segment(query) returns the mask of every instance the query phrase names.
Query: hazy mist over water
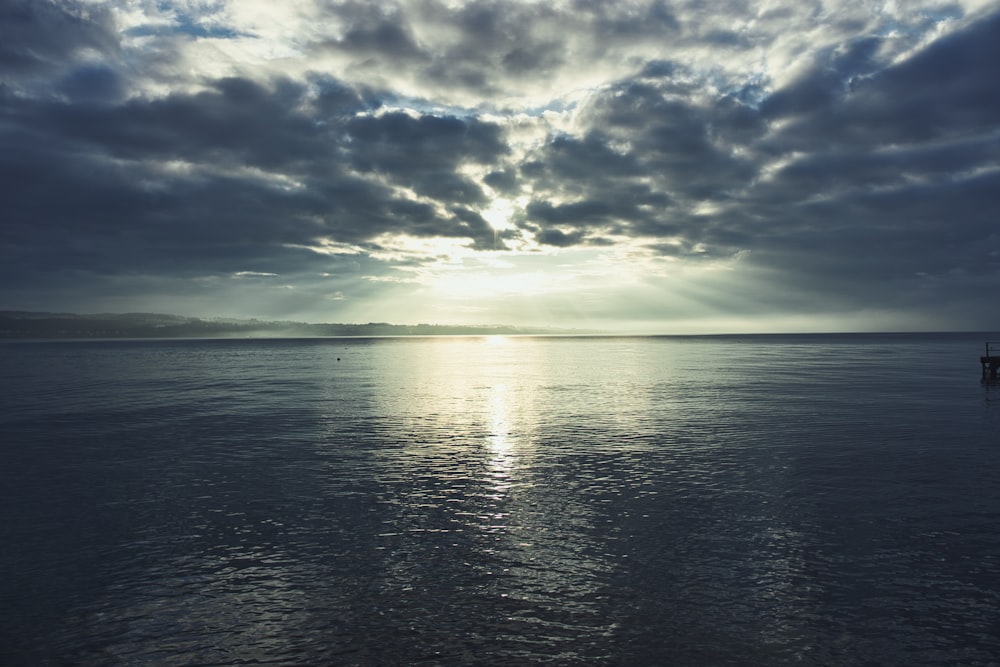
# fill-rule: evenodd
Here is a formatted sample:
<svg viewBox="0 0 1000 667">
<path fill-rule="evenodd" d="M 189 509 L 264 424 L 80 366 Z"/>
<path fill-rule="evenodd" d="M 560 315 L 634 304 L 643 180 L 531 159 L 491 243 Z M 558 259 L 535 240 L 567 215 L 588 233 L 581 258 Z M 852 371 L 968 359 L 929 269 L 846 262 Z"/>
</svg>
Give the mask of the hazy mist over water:
<svg viewBox="0 0 1000 667">
<path fill-rule="evenodd" d="M 0 343 L 0 567 L 0 663 L 45 665 L 534 664 L 990 664 L 1000 660 L 1000 387 L 980 385 L 981 335 L 876 335 L 554 338 L 531 337 L 43 342 Z"/>
</svg>

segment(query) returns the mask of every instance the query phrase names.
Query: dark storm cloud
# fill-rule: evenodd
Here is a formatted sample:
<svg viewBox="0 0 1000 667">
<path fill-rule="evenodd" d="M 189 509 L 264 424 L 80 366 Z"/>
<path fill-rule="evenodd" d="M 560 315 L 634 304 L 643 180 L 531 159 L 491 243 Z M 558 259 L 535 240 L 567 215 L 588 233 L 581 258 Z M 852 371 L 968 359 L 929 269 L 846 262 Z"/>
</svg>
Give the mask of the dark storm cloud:
<svg viewBox="0 0 1000 667">
<path fill-rule="evenodd" d="M 236 271 L 266 265 L 272 269 L 294 261 L 280 244 L 301 241 L 304 233 L 288 219 L 304 204 L 279 191 L 248 180 L 220 177 L 174 177 L 167 181 L 139 165 L 118 163 L 101 155 L 77 155 L 73 162 L 65 160 L 65 152 L 40 153 L 35 145 L 15 149 L 0 159 L 0 176 L 10 189 L 5 199 L 4 266 L 8 272 L 66 270 L 105 273 L 159 271 L 183 274 Z"/>
<path fill-rule="evenodd" d="M 662 39 L 679 33 L 681 26 L 676 14 L 666 2 L 659 0 L 644 5 L 638 4 L 623 12 L 621 6 L 599 0 L 576 0 L 573 4 L 573 9 L 588 18 L 597 36 L 605 39 L 629 41 L 641 38 Z"/>
<path fill-rule="evenodd" d="M 388 175 L 401 184 L 412 187 L 418 192 L 436 199 L 474 203 L 484 201 L 481 187 L 456 173 L 463 162 L 491 164 L 508 150 L 498 126 L 471 119 L 465 120 L 453 117 L 424 116 L 416 118 L 406 113 L 395 112 L 377 116 L 358 117 L 349 121 L 345 128 L 351 140 L 353 165 L 361 172 L 375 172 Z"/>
<path fill-rule="evenodd" d="M 795 150 L 795 141 L 813 147 L 819 134 L 829 145 L 858 146 L 863 149 L 892 144 L 911 144 L 992 130 L 1000 116 L 1000 96 L 991 64 L 1000 56 L 1000 43 L 995 39 L 1000 27 L 1000 15 L 994 15 L 961 32 L 943 38 L 912 58 L 898 65 L 873 73 L 868 59 L 837 58 L 830 63 L 822 63 L 799 81 L 767 99 L 760 110 L 767 119 L 792 117 L 792 124 L 778 137 L 783 141 L 782 150 Z M 869 52 L 875 45 L 869 41 L 855 47 Z M 845 67 L 845 60 L 858 69 Z"/>
<path fill-rule="evenodd" d="M 84 65 L 67 74 L 60 82 L 58 87 L 59 91 L 69 99 L 80 102 L 115 102 L 123 98 L 126 92 L 125 83 L 115 70 L 103 65 Z"/>
<path fill-rule="evenodd" d="M 553 137 L 522 169 L 522 178 L 532 179 L 535 195 L 522 224 L 538 233 L 539 242 L 561 246 L 586 242 L 595 229 L 674 239 L 670 244 L 650 245 L 666 255 L 711 258 L 751 251 L 750 261 L 795 276 L 817 294 L 838 294 L 845 299 L 880 300 L 893 305 L 947 293 L 946 286 L 960 284 L 976 291 L 970 297 L 985 298 L 984 286 L 1000 276 L 995 244 L 995 198 L 1000 189 L 1000 97 L 992 64 L 1000 59 L 1000 17 L 994 15 L 940 41 L 913 58 L 889 67 L 876 63 L 877 39 L 864 38 L 820 55 L 811 71 L 754 105 L 750 95 L 687 95 L 674 79 L 685 80 L 683 68 L 663 62 L 647 66 L 638 80 L 624 81 L 601 94 L 583 117 L 586 128 L 579 138 Z M 645 194 L 623 198 L 624 192 L 635 192 L 641 183 Z"/>
<path fill-rule="evenodd" d="M 354 5 L 353 23 L 346 32 L 342 39 L 334 40 L 326 44 L 329 48 L 343 51 L 352 54 L 392 61 L 397 60 L 409 61 L 415 58 L 422 59 L 424 55 L 402 17 L 382 14 L 375 6 Z"/>
<path fill-rule="evenodd" d="M 500 169 L 489 172 L 482 181 L 493 189 L 505 194 L 512 194 L 516 192 L 518 185 L 517 173 L 512 169 Z"/>
<path fill-rule="evenodd" d="M 461 89 L 483 97 L 488 104 L 491 96 L 528 84 L 533 85 L 555 78 L 563 69 L 576 67 L 578 59 L 596 60 L 607 52 L 644 43 L 654 44 L 680 34 L 681 23 L 667 1 L 635 2 L 624 11 L 621 4 L 578 0 L 563 8 L 543 3 L 503 3 L 492 0 L 474 0 L 455 7 L 448 3 L 431 1 L 370 3 L 356 2 L 325 3 L 324 8 L 343 25 L 336 36 L 313 45 L 317 52 L 338 54 L 351 60 L 352 67 L 365 71 L 384 73 L 384 68 L 408 73 L 427 90 Z"/>
<path fill-rule="evenodd" d="M 996 194 L 1000 189 L 1000 107 L 991 64 L 1000 54 L 995 38 L 1000 25 L 1000 17 L 994 16 L 938 42 L 914 58 L 862 80 L 813 113 L 801 115 L 764 144 L 765 150 L 798 151 L 804 155 L 779 171 L 771 181 L 757 188 L 749 202 L 772 221 L 767 235 L 770 251 L 782 253 L 782 262 L 823 264 L 823 258 L 842 258 L 852 263 L 848 274 L 858 281 L 894 280 L 906 276 L 944 276 L 965 273 L 996 276 L 999 267 L 990 250 Z M 812 270 L 826 280 L 844 269 L 831 261 L 829 270 Z M 785 106 L 764 104 L 767 113 Z M 782 213 L 792 203 L 794 214 Z"/>
<path fill-rule="evenodd" d="M 194 94 L 176 94 L 160 99 L 135 99 L 120 105 L 96 104 L 63 104 L 39 101 L 23 109 L 18 118 L 24 126 L 45 127 L 68 141 L 87 144 L 95 151 L 126 159 L 188 160 L 195 162 L 214 160 L 265 167 L 276 167 L 302 160 L 317 159 L 324 150 L 317 142 L 322 136 L 322 129 L 310 118 L 297 111 L 303 91 L 303 87 L 283 81 L 272 89 L 246 79 L 229 78 L 213 82 L 210 90 Z"/>
<path fill-rule="evenodd" d="M 486 93 L 494 89 L 494 80 L 505 76 L 522 77 L 543 77 L 564 62 L 563 41 L 552 37 L 545 28 L 558 14 L 544 5 L 503 4 L 481 0 L 463 6 L 453 18 L 461 36 L 457 41 L 434 55 L 432 65 L 427 71 L 430 80 L 448 84 L 456 84 Z M 451 22 L 444 8 L 437 6 L 427 9 L 429 21 Z"/>
<path fill-rule="evenodd" d="M 526 209 L 526 222 L 548 229 L 556 223 L 564 233 L 577 226 L 582 232 L 602 226 L 609 232 L 648 236 L 683 234 L 693 240 L 702 239 L 705 231 L 690 211 L 705 199 L 728 200 L 734 191 L 746 187 L 756 174 L 754 163 L 733 154 L 732 148 L 761 133 L 764 126 L 754 111 L 726 97 L 709 103 L 695 103 L 676 95 L 676 87 L 670 79 L 675 67 L 656 68 L 662 79 L 624 82 L 602 94 L 582 117 L 590 129 L 582 138 L 554 137 L 522 171 L 535 182 L 535 201 Z M 572 203 L 552 205 L 545 198 L 570 199 Z M 584 233 L 569 236 L 585 242 L 589 237 Z"/>
<path fill-rule="evenodd" d="M 881 38 L 866 36 L 852 39 L 836 46 L 826 48 L 812 55 L 813 64 L 803 75 L 788 85 L 767 97 L 761 106 L 762 115 L 768 119 L 811 113 L 823 113 L 835 108 L 857 85 L 881 70 L 883 64 L 878 59 L 878 51 L 883 45 Z"/>
<path fill-rule="evenodd" d="M 118 36 L 109 12 L 105 9 L 67 1 L 62 2 L 43 0 L 1 0 L 0 5 L 0 69 L 5 79 L 18 81 L 30 76 L 49 74 L 60 69 L 86 49 L 104 53 L 115 53 L 118 49 Z"/>
<path fill-rule="evenodd" d="M 548 228 L 540 231 L 537 235 L 539 242 L 546 245 L 558 247 L 568 247 L 580 243 L 584 236 L 583 232 L 578 230 L 573 232 L 567 233 L 555 228 Z"/>
<path fill-rule="evenodd" d="M 480 186 L 457 172 L 462 163 L 490 163 L 506 150 L 498 127 L 473 119 L 393 113 L 371 116 L 372 104 L 362 92 L 326 79 L 315 79 L 311 86 L 280 79 L 266 85 L 239 77 L 211 81 L 205 91 L 150 99 L 65 101 L 3 95 L 0 176 L 5 189 L 4 264 L 11 280 L 46 267 L 99 273 L 165 271 L 193 274 L 249 270 L 281 273 L 321 265 L 325 258 L 288 247 L 314 245 L 318 239 L 331 238 L 342 243 L 365 244 L 383 232 L 462 237 L 493 245 L 492 229 L 467 207 L 484 199 Z M 412 200 L 394 188 L 404 187 L 425 200 Z"/>
</svg>

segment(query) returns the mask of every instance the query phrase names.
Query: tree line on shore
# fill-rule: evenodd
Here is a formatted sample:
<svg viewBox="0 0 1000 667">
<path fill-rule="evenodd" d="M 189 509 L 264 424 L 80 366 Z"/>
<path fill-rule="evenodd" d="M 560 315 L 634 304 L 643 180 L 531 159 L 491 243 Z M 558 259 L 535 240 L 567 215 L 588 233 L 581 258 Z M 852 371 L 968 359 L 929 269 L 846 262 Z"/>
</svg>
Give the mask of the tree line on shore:
<svg viewBox="0 0 1000 667">
<path fill-rule="evenodd" d="M 62 338 L 192 338 L 219 337 L 344 337 L 430 335 L 512 335 L 588 333 L 577 330 L 565 330 L 497 325 L 458 325 L 424 324 L 409 325 L 384 323 L 351 324 L 337 323 L 308 323 L 288 321 L 270 321 L 254 319 L 201 318 L 149 313 L 99 314 L 89 315 L 19 311 L 0 311 L 0 338 L 13 339 Z"/>
</svg>

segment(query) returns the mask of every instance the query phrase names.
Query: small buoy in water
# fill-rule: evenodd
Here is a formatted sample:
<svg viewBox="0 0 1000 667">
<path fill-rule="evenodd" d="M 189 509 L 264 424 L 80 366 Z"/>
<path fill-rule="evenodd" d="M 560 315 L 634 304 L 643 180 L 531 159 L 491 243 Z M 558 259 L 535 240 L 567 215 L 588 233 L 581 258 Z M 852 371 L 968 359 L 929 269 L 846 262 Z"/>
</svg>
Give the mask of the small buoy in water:
<svg viewBox="0 0 1000 667">
<path fill-rule="evenodd" d="M 337 357 L 337 361 L 339 361 L 342 359 L 339 357 Z"/>
</svg>

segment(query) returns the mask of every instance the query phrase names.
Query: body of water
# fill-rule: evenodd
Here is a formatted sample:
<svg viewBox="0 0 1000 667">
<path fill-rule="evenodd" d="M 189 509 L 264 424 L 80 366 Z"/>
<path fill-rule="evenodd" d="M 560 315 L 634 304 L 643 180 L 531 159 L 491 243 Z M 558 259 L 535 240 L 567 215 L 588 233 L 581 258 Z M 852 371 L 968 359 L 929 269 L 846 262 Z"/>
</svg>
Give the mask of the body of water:
<svg viewBox="0 0 1000 667">
<path fill-rule="evenodd" d="M 1000 663 L 1000 390 L 980 383 L 979 335 L 340 339 L 9 342 L 0 346 L 0 663 L 14 665 L 509 665 L 552 664 L 637 665 L 983 665 Z"/>
</svg>

